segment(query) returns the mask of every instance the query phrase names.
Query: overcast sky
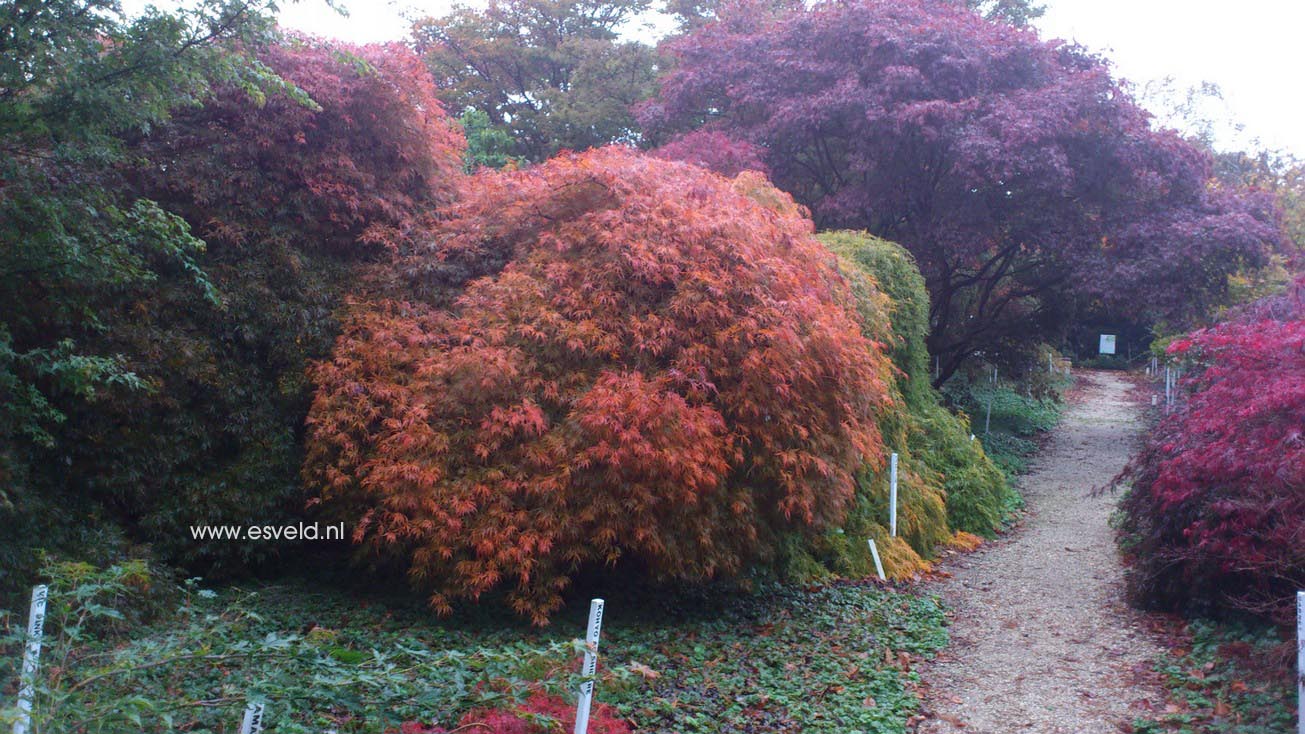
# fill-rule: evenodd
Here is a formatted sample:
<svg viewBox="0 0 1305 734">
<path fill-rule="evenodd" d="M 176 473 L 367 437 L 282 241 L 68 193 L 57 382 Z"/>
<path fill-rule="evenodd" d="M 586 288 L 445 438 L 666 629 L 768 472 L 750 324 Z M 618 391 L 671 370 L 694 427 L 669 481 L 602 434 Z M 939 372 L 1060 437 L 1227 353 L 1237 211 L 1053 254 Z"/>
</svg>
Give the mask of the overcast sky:
<svg viewBox="0 0 1305 734">
<path fill-rule="evenodd" d="M 1245 148 L 1255 145 L 1288 151 L 1305 158 L 1305 85 L 1300 84 L 1305 62 L 1300 33 L 1305 27 L 1305 0 L 1045 0 L 1048 12 L 1037 23 L 1044 37 L 1073 40 L 1114 60 L 1117 74 L 1144 89 L 1147 84 L 1173 77 L 1177 90 L 1213 81 L 1223 92 L 1223 101 L 1206 104 L 1203 114 L 1226 122 L 1217 130 L 1220 147 Z M 303 0 L 285 4 L 280 20 L 283 26 L 360 43 L 404 39 L 408 26 L 405 15 L 440 15 L 449 10 L 451 0 L 342 0 L 338 3 L 352 11 L 347 19 L 336 14 L 321 0 Z M 125 0 L 128 11 L 145 6 L 145 0 Z M 468 0 L 468 4 L 483 4 L 486 0 Z M 155 3 L 162 6 L 173 4 L 165 0 Z"/>
</svg>

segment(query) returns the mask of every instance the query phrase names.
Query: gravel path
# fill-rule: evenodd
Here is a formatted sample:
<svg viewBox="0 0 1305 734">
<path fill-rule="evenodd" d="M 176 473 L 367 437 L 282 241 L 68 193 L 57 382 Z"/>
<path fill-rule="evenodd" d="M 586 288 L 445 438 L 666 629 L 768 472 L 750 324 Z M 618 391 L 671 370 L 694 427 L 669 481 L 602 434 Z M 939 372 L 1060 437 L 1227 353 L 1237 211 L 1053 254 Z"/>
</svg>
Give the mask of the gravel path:
<svg viewBox="0 0 1305 734">
<path fill-rule="evenodd" d="M 920 734 L 972 733 L 1103 734 L 1132 730 L 1126 725 L 1148 704 L 1165 700 L 1146 672 L 1161 648 L 1147 630 L 1143 615 L 1128 608 L 1122 597 L 1122 570 L 1108 520 L 1118 497 L 1108 494 L 1092 497 L 1092 490 L 1105 484 L 1125 465 L 1140 424 L 1140 408 L 1130 397 L 1131 383 L 1110 372 L 1080 372 L 1084 391 L 1068 406 L 1064 419 L 1020 483 L 1029 510 L 1021 526 L 1004 538 L 942 565 L 951 575 L 934 586 L 954 611 L 951 646 L 922 671 L 926 686 L 922 715 L 914 730 Z"/>
</svg>

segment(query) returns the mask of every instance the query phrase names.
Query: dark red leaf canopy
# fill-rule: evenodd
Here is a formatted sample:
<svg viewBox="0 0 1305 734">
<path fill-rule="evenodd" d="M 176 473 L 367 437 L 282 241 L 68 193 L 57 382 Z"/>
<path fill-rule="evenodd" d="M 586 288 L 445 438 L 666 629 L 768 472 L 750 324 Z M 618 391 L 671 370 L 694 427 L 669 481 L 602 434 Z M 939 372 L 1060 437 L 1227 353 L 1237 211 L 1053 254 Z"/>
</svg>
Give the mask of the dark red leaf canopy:
<svg viewBox="0 0 1305 734">
<path fill-rule="evenodd" d="M 1028 344 L 1062 327 L 1075 309 L 1087 308 L 1175 324 L 1208 313 L 1225 292 L 1227 275 L 1243 265 L 1260 265 L 1281 237 L 1271 200 L 1249 192 L 1211 189 L 1209 155 L 1171 133 L 1157 131 L 1102 61 L 1073 46 L 1041 41 L 1031 29 L 990 22 L 954 3 L 925 0 L 853 0 L 768 12 L 749 4 L 722 11 L 718 21 L 666 44 L 676 66 L 663 78 L 660 96 L 642 107 L 640 117 L 665 154 L 714 165 L 728 137 L 735 148 L 755 150 L 776 184 L 812 210 L 820 227 L 865 229 L 908 246 L 920 263 L 932 295 L 930 350 L 943 358 L 944 373 L 977 348 L 992 351 L 1002 340 Z"/>
</svg>

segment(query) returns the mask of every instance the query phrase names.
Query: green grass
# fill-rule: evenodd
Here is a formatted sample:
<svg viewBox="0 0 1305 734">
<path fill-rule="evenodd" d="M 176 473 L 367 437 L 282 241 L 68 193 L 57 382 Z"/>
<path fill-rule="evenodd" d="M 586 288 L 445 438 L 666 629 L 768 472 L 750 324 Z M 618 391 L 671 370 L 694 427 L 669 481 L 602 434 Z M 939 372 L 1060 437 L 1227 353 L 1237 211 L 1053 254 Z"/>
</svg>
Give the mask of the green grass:
<svg viewBox="0 0 1305 734">
<path fill-rule="evenodd" d="M 405 720 L 450 725 L 471 707 L 508 705 L 539 689 L 572 698 L 588 589 L 545 630 L 529 629 L 494 603 L 439 620 L 408 596 L 354 595 L 311 580 L 242 589 L 205 590 L 192 581 L 178 589 L 137 562 L 99 571 L 82 563 L 56 566 L 33 734 L 61 732 L 235 732 L 247 697 L 266 701 L 270 731 L 354 734 L 390 732 Z M 641 732 L 902 732 L 917 703 L 908 659 L 931 654 L 946 643 L 943 610 L 936 599 L 860 583 L 807 588 L 768 584 L 751 592 L 693 589 L 672 594 L 627 583 L 596 591 L 607 597 L 597 700 L 612 705 Z M 24 615 L 0 615 L 0 680 L 16 678 Z M 16 711 L 0 708 L 0 726 L 7 728 Z"/>
</svg>

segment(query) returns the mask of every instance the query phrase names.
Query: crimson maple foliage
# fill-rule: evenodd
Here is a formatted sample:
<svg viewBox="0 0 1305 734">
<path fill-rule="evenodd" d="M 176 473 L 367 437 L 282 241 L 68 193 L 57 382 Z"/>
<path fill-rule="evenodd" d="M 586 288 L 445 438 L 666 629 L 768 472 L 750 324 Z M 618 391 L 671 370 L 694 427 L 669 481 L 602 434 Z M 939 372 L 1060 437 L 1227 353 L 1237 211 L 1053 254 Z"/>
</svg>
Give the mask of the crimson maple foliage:
<svg viewBox="0 0 1305 734">
<path fill-rule="evenodd" d="M 1269 196 L 1206 185 L 1212 173 L 1209 156 L 1173 133 L 1152 130 L 1148 116 L 1112 77 L 1105 62 L 1070 44 L 1040 41 L 1033 30 L 989 21 L 957 4 L 938 0 L 830 0 L 812 5 L 755 1 L 725 4 L 712 22 L 665 44 L 675 67 L 662 78 L 660 95 L 639 111 L 649 140 L 665 144 L 661 154 L 728 168 L 737 166 L 732 148 L 759 154 L 776 185 L 810 208 L 822 229 L 862 229 L 907 246 L 921 266 L 931 293 L 929 351 L 940 359 L 939 384 L 975 351 L 1016 359 L 1067 326 L 1081 309 L 1171 326 L 1206 314 L 1225 297 L 1228 274 L 1263 264 L 1282 236 Z"/>
<path fill-rule="evenodd" d="M 576 705 L 567 703 L 558 697 L 537 693 L 513 709 L 479 709 L 468 712 L 460 719 L 458 728 L 453 731 L 465 730 L 481 732 L 485 734 L 547 734 L 550 730 L 535 717 L 545 717 L 567 728 L 576 720 Z M 616 715 L 611 707 L 598 702 L 591 711 L 588 729 L 596 734 L 630 734 L 631 727 Z M 416 722 L 405 722 L 400 729 L 400 734 L 450 734 L 449 730 L 436 726 L 426 726 Z"/>
<path fill-rule="evenodd" d="M 1172 343 L 1169 354 L 1186 361 L 1195 372 L 1181 382 L 1179 409 L 1160 423 L 1124 474 L 1134 486 L 1123 504 L 1128 521 L 1124 530 L 1139 561 L 1131 570 L 1131 591 L 1142 602 L 1171 609 L 1195 605 L 1236 607 L 1261 612 L 1285 624 L 1292 619 L 1294 590 L 1305 587 L 1305 434 L 1305 278 L 1299 278 L 1291 292 L 1247 307 L 1228 321 Z"/>
<path fill-rule="evenodd" d="M 697 130 L 678 137 L 653 151 L 654 155 L 669 160 L 680 160 L 704 167 L 726 176 L 734 176 L 749 170 L 768 174 L 769 170 L 764 161 L 764 152 L 761 147 L 738 139 L 719 131 L 711 130 Z"/>
<path fill-rule="evenodd" d="M 657 579 L 701 579 L 733 574 L 766 557 L 779 535 L 814 533 L 838 524 L 852 502 L 858 468 L 883 465 L 883 448 L 874 419 L 887 404 L 887 359 L 860 331 L 846 285 L 791 199 L 768 187 L 764 205 L 756 200 L 758 177 L 744 177 L 737 186 L 704 170 L 615 147 L 561 157 L 524 171 L 481 174 L 450 222 L 404 266 L 413 299 L 359 303 L 330 360 L 317 368 L 306 475 L 328 508 L 357 522 L 355 540 L 377 555 L 400 559 L 437 609 L 502 588 L 514 610 L 544 624 L 572 575 L 587 565 L 636 561 Z M 475 278 L 446 309 L 417 299 L 452 274 Z"/>
<path fill-rule="evenodd" d="M 342 251 L 374 245 L 393 250 L 424 219 L 420 214 L 452 200 L 461 181 L 462 156 L 466 146 L 460 126 L 445 113 L 429 72 L 416 54 L 399 43 L 359 46 L 299 37 L 263 50 L 258 59 L 292 86 L 266 93 L 233 86 L 202 107 L 178 114 L 172 125 L 149 138 L 145 146 L 156 164 L 146 184 L 152 194 L 199 219 L 197 230 L 211 242 L 243 245 L 275 226 L 322 249 Z"/>
</svg>

